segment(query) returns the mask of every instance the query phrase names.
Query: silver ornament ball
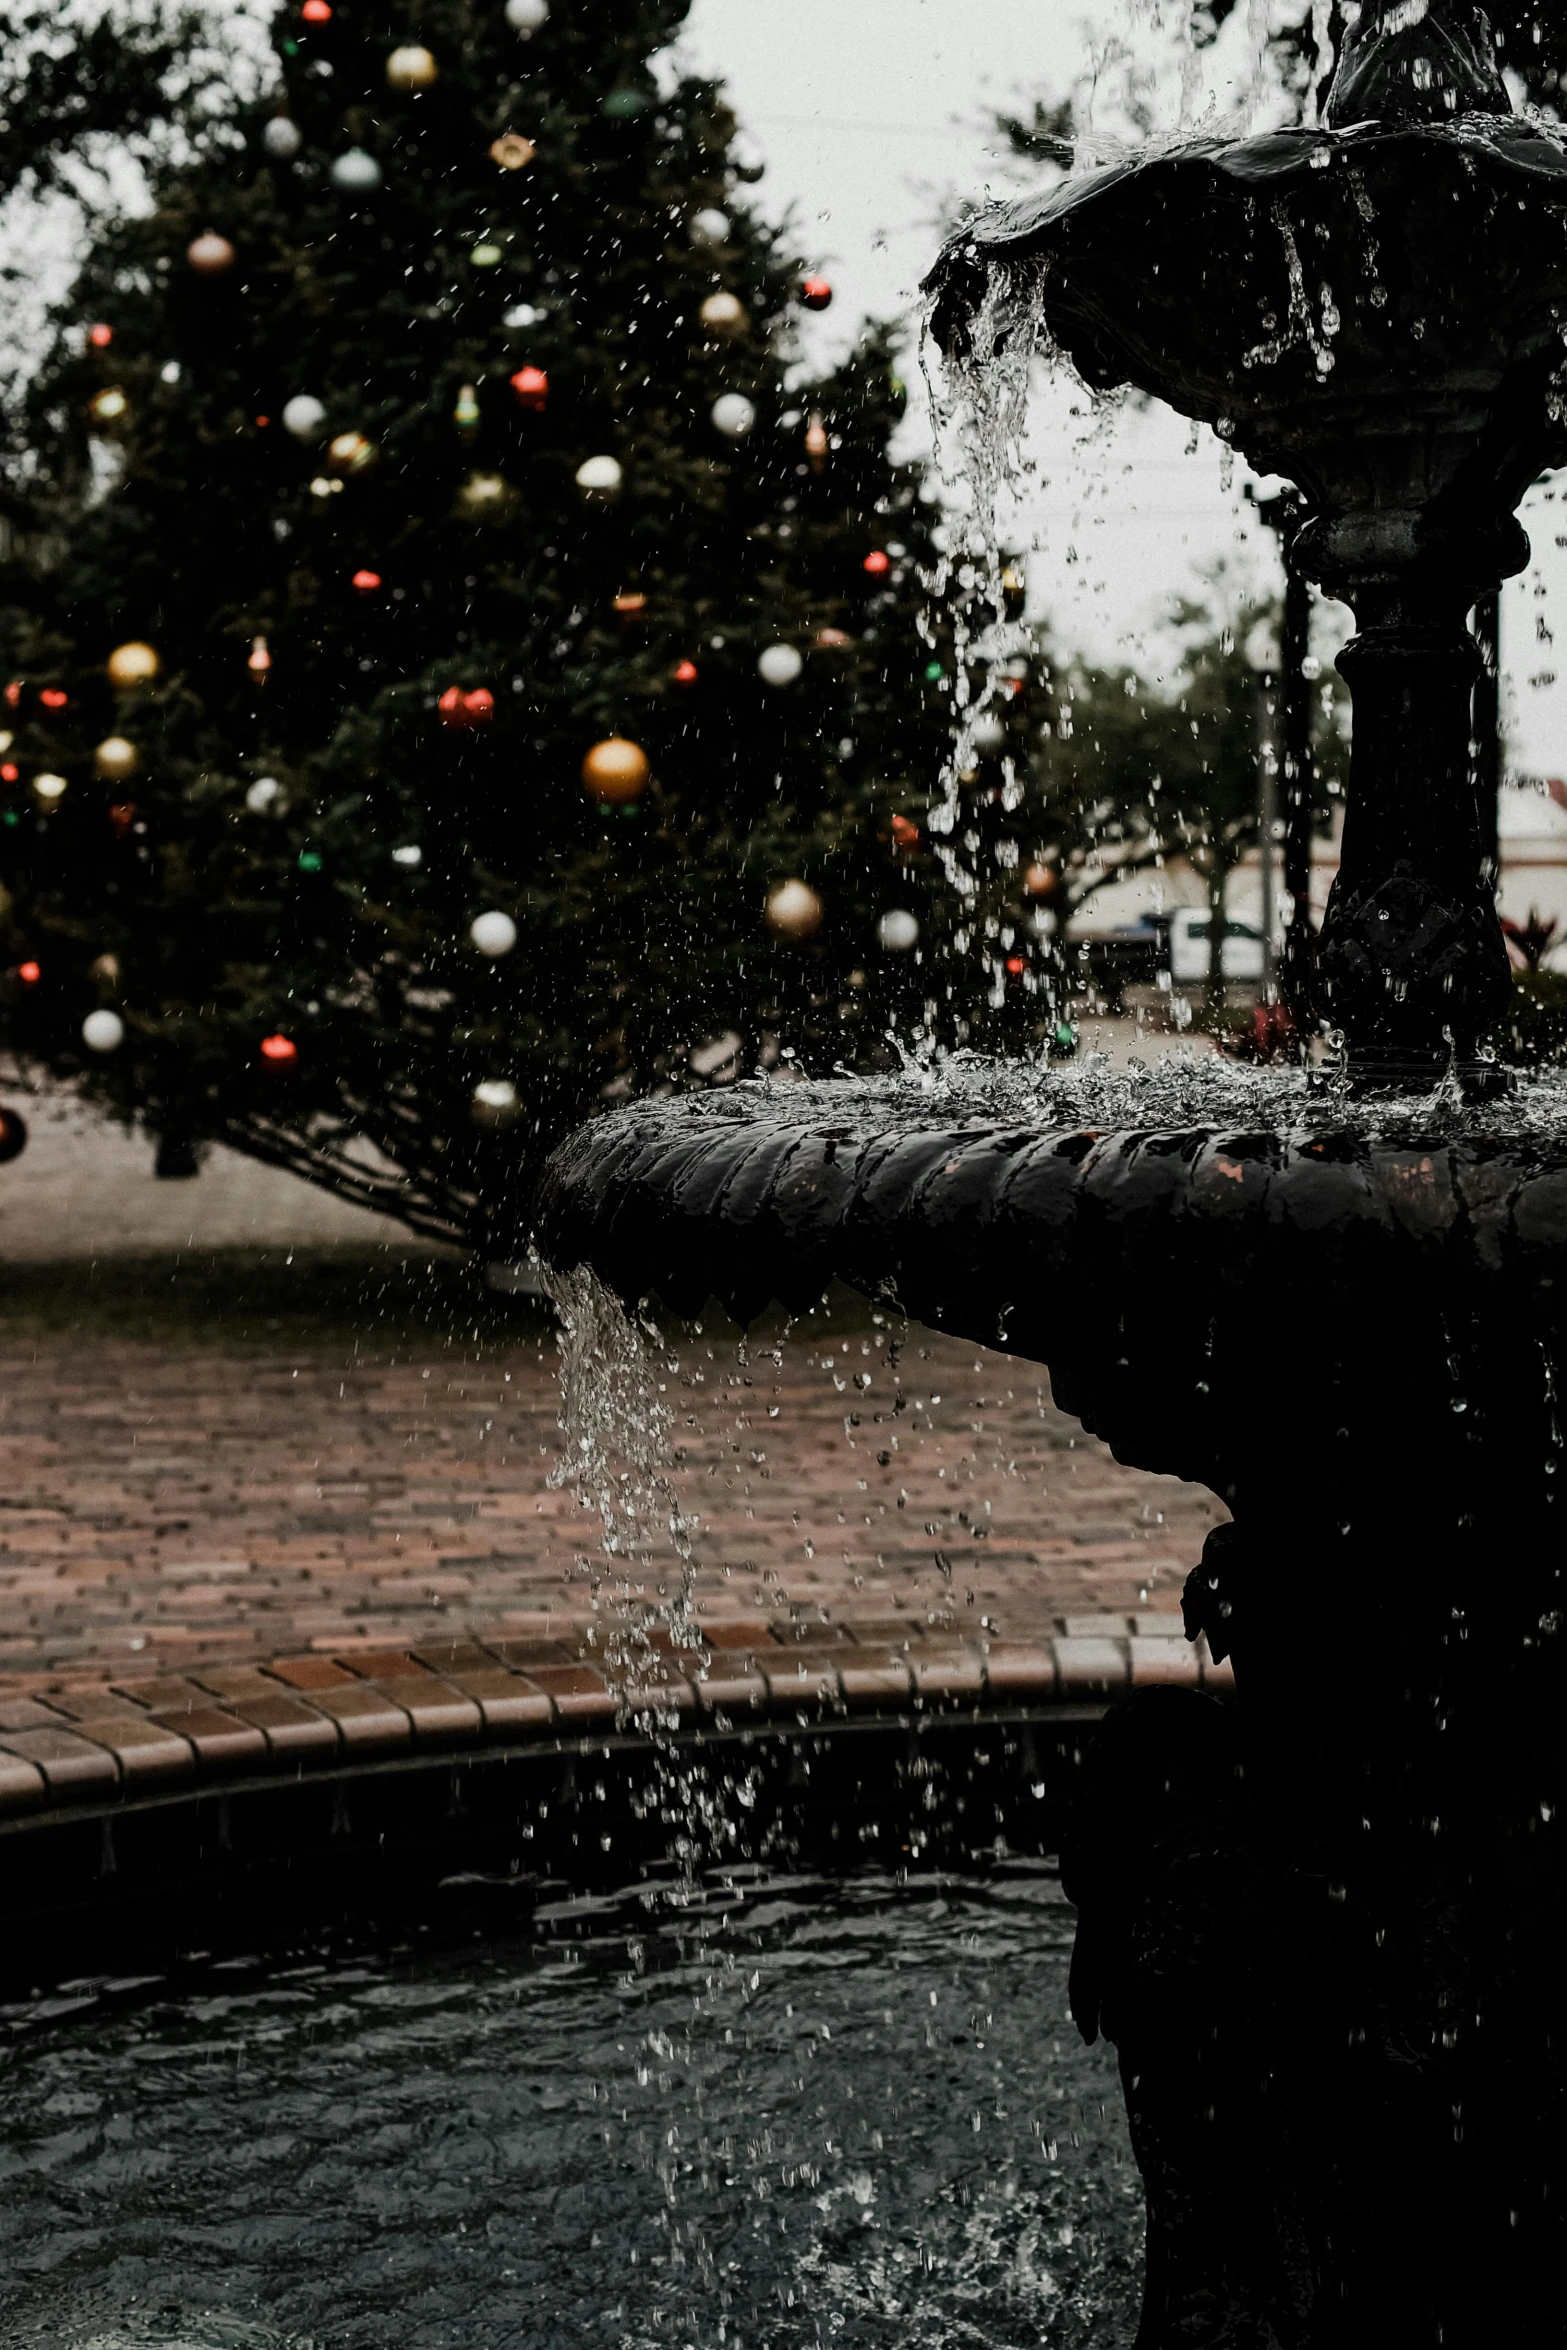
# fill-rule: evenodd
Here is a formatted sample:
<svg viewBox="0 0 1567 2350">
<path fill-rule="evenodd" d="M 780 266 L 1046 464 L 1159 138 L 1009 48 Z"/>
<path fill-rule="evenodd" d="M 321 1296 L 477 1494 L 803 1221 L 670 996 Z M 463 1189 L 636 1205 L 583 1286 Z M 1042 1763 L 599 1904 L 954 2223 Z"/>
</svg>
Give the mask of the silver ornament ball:
<svg viewBox="0 0 1567 2350">
<path fill-rule="evenodd" d="M 472 922 L 469 935 L 474 946 L 483 954 L 492 958 L 502 957 L 510 953 L 516 945 L 518 933 L 514 920 L 503 912 L 496 910 L 480 914 Z"/>
<path fill-rule="evenodd" d="M 122 1044 L 125 1035 L 124 1023 L 118 1014 L 108 1008 L 100 1008 L 88 1014 L 82 1022 L 81 1033 L 84 1042 L 91 1051 L 102 1054 L 113 1052 Z"/>
<path fill-rule="evenodd" d="M 725 437 L 736 440 L 746 438 L 753 430 L 757 420 L 757 409 L 747 397 L 737 393 L 730 393 L 721 396 L 714 404 L 711 413 L 712 423 Z"/>
<path fill-rule="evenodd" d="M 319 437 L 326 423 L 326 410 L 324 404 L 312 395 L 300 394 L 288 400 L 282 412 L 282 419 L 285 429 L 294 437 L 303 441 L 310 441 Z"/>
<path fill-rule="evenodd" d="M 355 147 L 346 151 L 335 159 L 330 167 L 333 183 L 341 191 L 354 194 L 367 193 L 379 187 L 384 176 L 379 161 L 365 150 Z"/>
<path fill-rule="evenodd" d="M 759 657 L 758 670 L 765 683 L 776 688 L 788 687 L 796 682 L 802 673 L 804 664 L 802 656 L 794 646 L 780 643 L 767 648 Z"/>
</svg>

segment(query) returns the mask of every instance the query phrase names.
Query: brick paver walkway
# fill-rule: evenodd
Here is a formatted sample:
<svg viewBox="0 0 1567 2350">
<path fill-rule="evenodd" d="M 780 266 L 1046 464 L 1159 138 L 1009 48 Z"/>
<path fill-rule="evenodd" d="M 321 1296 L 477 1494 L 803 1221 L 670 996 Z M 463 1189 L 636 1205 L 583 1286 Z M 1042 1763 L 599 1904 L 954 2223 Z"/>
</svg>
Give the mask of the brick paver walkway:
<svg viewBox="0 0 1567 2350">
<path fill-rule="evenodd" d="M 55 1290 L 42 1274 L 0 1296 L 0 1671 L 17 1694 L 80 1679 L 295 1652 L 424 1643 L 480 1627 L 526 1635 L 587 1609 L 590 1584 L 605 1572 L 593 1519 L 548 1480 L 560 1457 L 556 1347 L 540 1324 L 492 1319 L 478 1336 L 453 1267 L 362 1270 L 346 1307 L 341 1259 L 319 1273 L 302 1258 L 241 1275 L 223 1258 L 198 1275 L 157 1263 L 116 1269 L 106 1290 L 83 1275 Z M 731 1345 L 710 1337 L 684 1345 L 676 1390 L 682 1502 L 698 1515 L 697 1598 L 707 1609 L 863 1620 L 909 1617 L 1021 1638 L 1073 1613 L 1171 1607 L 1220 1507 L 1205 1492 L 1122 1468 L 1052 1407 L 1042 1374 L 1025 1364 L 914 1331 L 894 1370 L 883 1337 L 854 1313 L 785 1343 L 778 1365 L 754 1345 L 743 1374 Z M 645 1589 L 674 1580 L 673 1556 L 660 1553 L 636 1573 Z"/>
</svg>

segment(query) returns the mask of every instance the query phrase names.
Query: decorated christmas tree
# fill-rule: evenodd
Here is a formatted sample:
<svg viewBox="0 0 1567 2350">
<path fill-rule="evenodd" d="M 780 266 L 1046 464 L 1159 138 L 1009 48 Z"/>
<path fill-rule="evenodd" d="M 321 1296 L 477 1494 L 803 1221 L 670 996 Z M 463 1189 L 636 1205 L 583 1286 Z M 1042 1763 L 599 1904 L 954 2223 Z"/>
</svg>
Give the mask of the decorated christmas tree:
<svg viewBox="0 0 1567 2350">
<path fill-rule="evenodd" d="M 0 586 L 5 695 L 0 834 L 11 1045 L 159 1136 L 168 1172 L 218 1137 L 494 1255 L 523 1244 L 530 1177 L 558 1133 L 603 1100 L 788 1064 L 875 1063 L 899 1036 L 962 1014 L 940 939 L 945 896 L 923 824 L 950 744 L 951 641 L 922 615 L 936 514 L 888 450 L 905 405 L 888 339 L 874 334 L 827 380 L 803 378 L 797 324 L 831 292 L 752 209 L 720 90 L 667 65 L 686 0 L 303 0 L 274 23 L 275 68 L 254 97 L 191 113 L 175 159 L 154 162 L 149 210 L 99 221 L 46 361 L 27 390 L 5 493 L 15 549 Z M 1047 1007 L 1018 992 L 1013 1024 L 1038 1034 Z M 1008 728 L 1027 729 L 1035 684 L 1019 679 Z M 1017 860 L 998 877 L 1024 911 Z"/>
</svg>

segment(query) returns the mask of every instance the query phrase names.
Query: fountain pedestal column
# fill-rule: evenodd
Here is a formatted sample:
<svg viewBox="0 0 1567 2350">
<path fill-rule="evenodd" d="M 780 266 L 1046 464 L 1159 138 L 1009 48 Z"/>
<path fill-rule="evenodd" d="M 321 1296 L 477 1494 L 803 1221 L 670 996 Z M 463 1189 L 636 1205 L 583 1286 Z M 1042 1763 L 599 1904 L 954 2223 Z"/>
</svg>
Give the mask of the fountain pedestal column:
<svg viewBox="0 0 1567 2350">
<path fill-rule="evenodd" d="M 1528 560 L 1528 539 L 1509 517 L 1488 533 L 1423 535 L 1418 516 L 1306 526 L 1293 557 L 1306 574 L 1355 607 L 1362 628 L 1338 659 L 1354 698 L 1352 758 L 1340 864 L 1296 1014 L 1303 1027 L 1312 1015 L 1343 1038 L 1355 1073 L 1372 1082 L 1424 1089 L 1452 1063 L 1473 1064 L 1478 1042 L 1504 1010 L 1511 983 L 1481 826 L 1471 745 L 1474 692 L 1483 664 L 1465 617 L 1475 601 Z"/>
</svg>

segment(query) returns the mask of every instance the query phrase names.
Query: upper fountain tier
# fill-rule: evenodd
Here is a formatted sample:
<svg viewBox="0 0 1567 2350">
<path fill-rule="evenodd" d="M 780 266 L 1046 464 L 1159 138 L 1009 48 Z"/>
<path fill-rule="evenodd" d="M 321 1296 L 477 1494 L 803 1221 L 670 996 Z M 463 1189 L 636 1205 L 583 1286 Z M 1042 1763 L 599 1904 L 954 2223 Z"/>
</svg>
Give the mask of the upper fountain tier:
<svg viewBox="0 0 1567 2350">
<path fill-rule="evenodd" d="M 1093 388 L 1136 387 L 1213 426 L 1258 468 L 1298 482 L 1318 514 L 1297 551 L 1303 570 L 1352 600 L 1380 581 L 1417 595 L 1423 579 L 1475 597 L 1528 559 L 1513 509 L 1541 468 L 1567 458 L 1563 392 L 1567 309 L 1567 146 L 1549 130 L 1514 115 L 1483 13 L 1460 0 L 1372 0 L 1346 47 L 1320 127 L 1234 140 L 1204 137 L 1069 178 L 1047 195 L 980 216 L 948 243 L 929 280 L 935 337 L 950 356 L 987 361 L 1026 323 L 1042 325 Z"/>
</svg>

